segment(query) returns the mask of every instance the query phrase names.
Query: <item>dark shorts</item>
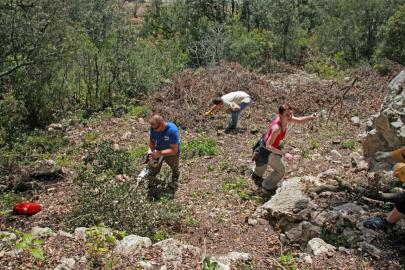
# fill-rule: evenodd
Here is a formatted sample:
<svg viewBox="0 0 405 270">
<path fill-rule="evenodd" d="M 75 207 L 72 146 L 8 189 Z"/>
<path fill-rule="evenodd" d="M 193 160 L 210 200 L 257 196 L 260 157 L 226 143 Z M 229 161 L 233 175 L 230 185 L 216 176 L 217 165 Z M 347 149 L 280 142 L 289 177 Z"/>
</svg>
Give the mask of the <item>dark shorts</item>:
<svg viewBox="0 0 405 270">
<path fill-rule="evenodd" d="M 402 193 L 399 198 L 397 202 L 396 201 L 395 206 L 400 213 L 405 215 L 405 193 Z"/>
</svg>

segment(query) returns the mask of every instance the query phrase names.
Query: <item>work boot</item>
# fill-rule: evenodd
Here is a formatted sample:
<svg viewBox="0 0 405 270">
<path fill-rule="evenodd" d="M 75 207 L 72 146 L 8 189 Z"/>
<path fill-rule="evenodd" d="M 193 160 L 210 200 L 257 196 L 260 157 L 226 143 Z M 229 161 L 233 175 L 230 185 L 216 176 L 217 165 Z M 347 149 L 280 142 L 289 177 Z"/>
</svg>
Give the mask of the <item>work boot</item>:
<svg viewBox="0 0 405 270">
<path fill-rule="evenodd" d="M 366 219 L 363 223 L 364 227 L 375 230 L 381 230 L 386 231 L 395 224 L 389 224 L 385 217 L 379 216 L 375 216 L 377 217 L 370 217 Z"/>
<path fill-rule="evenodd" d="M 257 175 L 253 172 L 251 176 L 251 178 L 254 182 L 254 183 L 258 188 L 262 187 L 263 178 Z"/>
</svg>

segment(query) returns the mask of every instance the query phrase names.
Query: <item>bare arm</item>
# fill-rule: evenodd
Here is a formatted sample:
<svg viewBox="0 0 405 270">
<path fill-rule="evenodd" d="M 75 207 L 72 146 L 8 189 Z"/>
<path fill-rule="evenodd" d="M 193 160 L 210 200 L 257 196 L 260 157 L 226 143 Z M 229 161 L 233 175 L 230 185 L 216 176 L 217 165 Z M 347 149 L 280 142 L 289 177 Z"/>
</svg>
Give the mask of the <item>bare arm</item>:
<svg viewBox="0 0 405 270">
<path fill-rule="evenodd" d="M 211 115 L 214 111 L 219 109 L 221 106 L 220 104 L 215 104 L 217 105 L 213 105 L 210 109 L 210 110 L 203 114 L 206 115 Z"/>
<path fill-rule="evenodd" d="M 270 151 L 276 154 L 283 156 L 285 156 L 285 153 L 279 149 L 276 148 L 272 146 L 274 143 L 277 137 L 280 133 L 281 132 L 281 128 L 277 125 L 276 125 L 272 127 L 272 131 L 271 135 L 266 144 L 266 148 Z"/>
<path fill-rule="evenodd" d="M 317 115 L 315 113 L 313 114 L 308 116 L 298 117 L 294 117 L 293 115 L 291 122 L 294 123 L 301 124 L 306 123 L 312 120 L 316 119 Z"/>
<path fill-rule="evenodd" d="M 172 156 L 177 154 L 178 152 L 178 145 L 176 144 L 170 144 L 170 148 L 168 149 L 162 150 L 158 150 L 156 151 L 152 154 L 154 158 L 157 158 L 161 156 Z"/>
</svg>

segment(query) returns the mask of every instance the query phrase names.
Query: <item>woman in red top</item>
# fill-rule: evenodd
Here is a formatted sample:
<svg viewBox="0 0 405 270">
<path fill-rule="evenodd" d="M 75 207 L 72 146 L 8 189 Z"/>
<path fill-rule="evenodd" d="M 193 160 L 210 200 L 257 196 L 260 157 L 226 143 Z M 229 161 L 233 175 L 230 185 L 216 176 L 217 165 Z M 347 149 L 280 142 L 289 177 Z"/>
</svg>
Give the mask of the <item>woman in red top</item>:
<svg viewBox="0 0 405 270">
<path fill-rule="evenodd" d="M 266 148 L 270 153 L 267 163 L 258 165 L 256 161 L 256 163 L 252 177 L 257 185 L 259 185 L 263 192 L 267 192 L 275 190 L 278 183 L 284 177 L 285 171 L 285 167 L 282 161 L 283 157 L 289 161 L 293 159 L 292 155 L 281 150 L 280 145 L 281 142 L 285 137 L 287 130 L 288 123 L 295 123 L 302 124 L 317 118 L 316 113 L 309 116 L 301 117 L 294 117 L 291 106 L 287 103 L 279 107 L 277 117 L 271 122 L 264 138 L 264 141 Z M 263 176 L 269 164 L 273 169 L 272 173 L 263 179 Z"/>
</svg>

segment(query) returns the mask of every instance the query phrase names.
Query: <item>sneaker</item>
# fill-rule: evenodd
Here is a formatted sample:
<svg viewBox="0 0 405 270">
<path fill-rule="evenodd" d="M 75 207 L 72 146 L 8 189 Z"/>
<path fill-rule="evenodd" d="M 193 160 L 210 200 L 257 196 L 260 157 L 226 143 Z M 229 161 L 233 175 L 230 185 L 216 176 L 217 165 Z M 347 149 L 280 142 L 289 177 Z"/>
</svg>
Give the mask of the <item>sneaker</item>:
<svg viewBox="0 0 405 270">
<path fill-rule="evenodd" d="M 375 230 L 377 229 L 385 231 L 393 224 L 388 223 L 388 222 L 385 217 L 379 216 L 375 216 L 377 217 L 370 217 L 366 219 L 363 223 L 364 227 Z"/>
<path fill-rule="evenodd" d="M 259 176 L 254 173 L 252 173 L 251 178 L 254 182 L 254 183 L 257 187 L 261 187 L 262 186 L 263 178 Z"/>
</svg>

